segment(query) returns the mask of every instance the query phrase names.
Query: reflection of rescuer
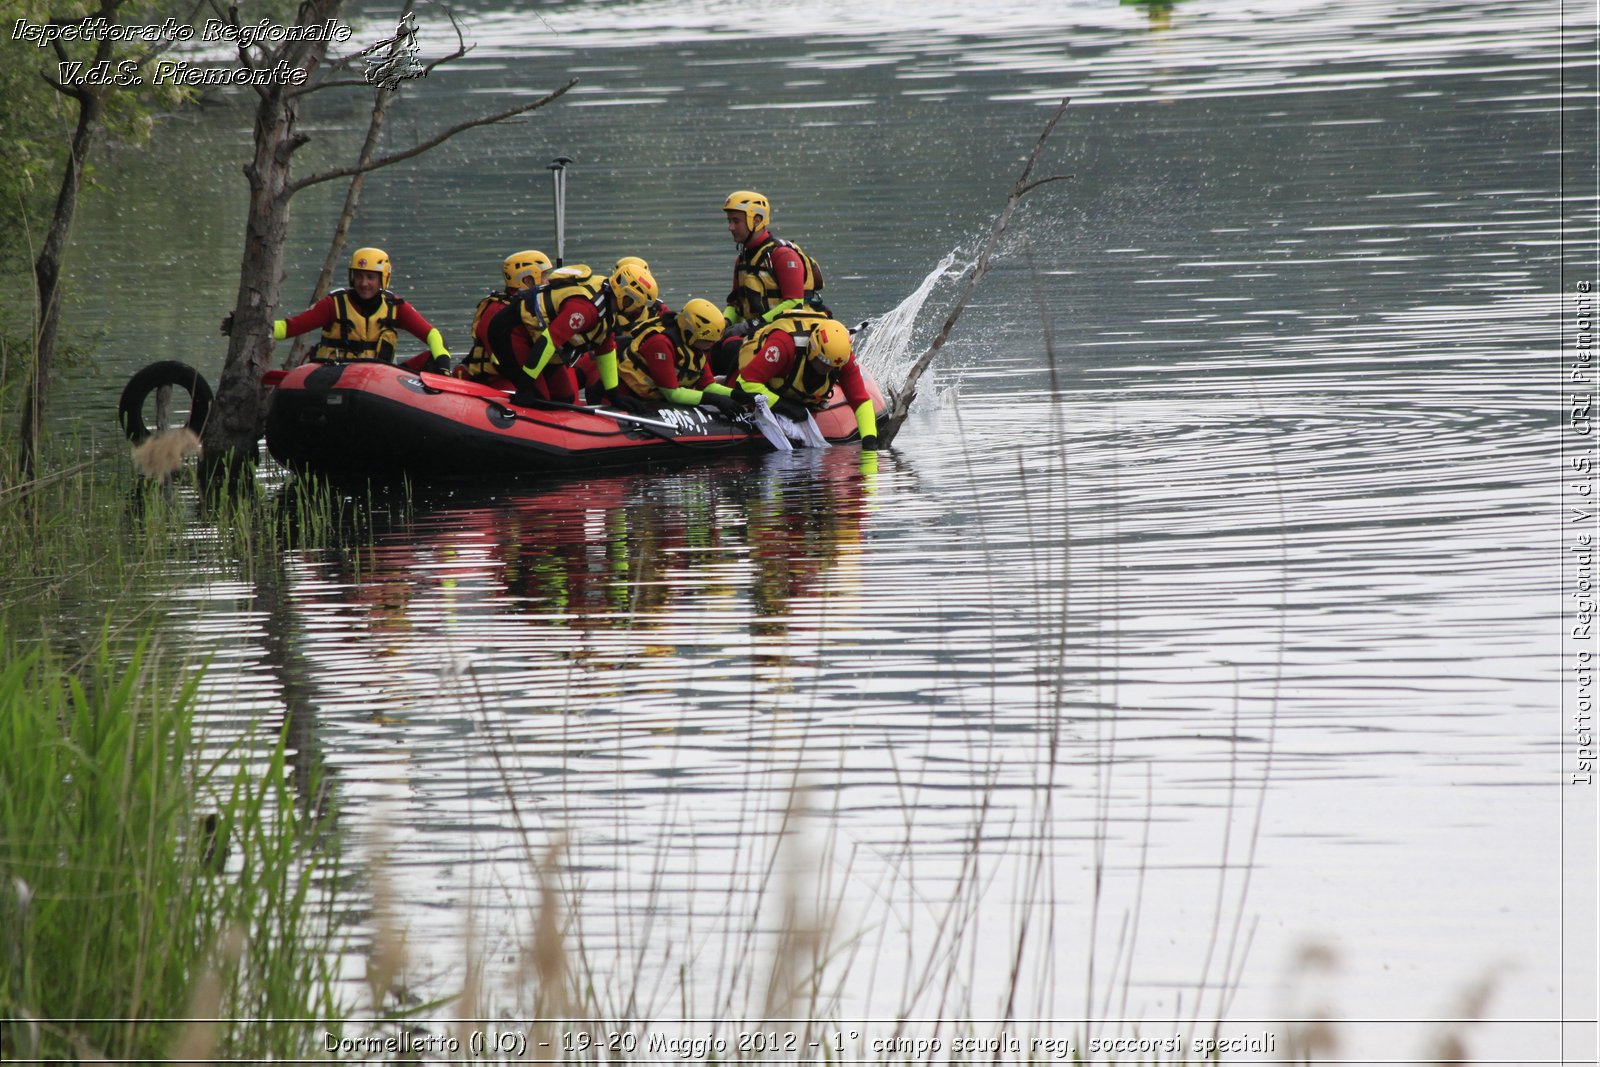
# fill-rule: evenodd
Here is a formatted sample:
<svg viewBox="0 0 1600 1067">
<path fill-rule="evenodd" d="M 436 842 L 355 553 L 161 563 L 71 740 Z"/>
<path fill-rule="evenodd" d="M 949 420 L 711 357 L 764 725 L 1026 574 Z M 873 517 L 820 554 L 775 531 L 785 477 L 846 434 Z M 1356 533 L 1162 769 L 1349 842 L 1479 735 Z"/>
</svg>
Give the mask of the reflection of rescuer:
<svg viewBox="0 0 1600 1067">
<path fill-rule="evenodd" d="M 576 265 L 556 269 L 543 284 L 519 292 L 489 325 L 487 336 L 501 374 L 510 379 L 520 400 L 546 399 L 569 403 L 577 401 L 578 383 L 572 367 L 585 353 L 593 353 L 602 388 L 614 403 L 623 400 L 619 385 L 615 335 L 620 327 L 638 320 L 656 301 L 660 292 L 651 274 L 632 262 L 619 267 L 609 278 L 594 275 L 588 266 Z"/>
<path fill-rule="evenodd" d="M 736 397 L 766 396 L 774 413 L 803 423 L 813 410 L 820 409 L 836 383 L 855 413 L 863 450 L 874 451 L 878 445 L 874 406 L 855 357 L 848 326 L 816 313 L 799 313 L 781 316 L 746 342 L 739 356 L 741 367 L 732 383 Z"/>
<path fill-rule="evenodd" d="M 395 361 L 397 332 L 402 329 L 427 343 L 429 351 L 402 362 L 409 370 L 429 369 L 442 374 L 448 370 L 450 355 L 439 333 L 413 306 L 387 289 L 392 271 L 389 257 L 382 249 L 361 247 L 351 257 L 348 274 L 349 288 L 334 290 L 297 316 L 273 321 L 273 339 L 284 340 L 319 328 L 322 333 L 312 358 L 334 360 L 376 360 L 391 364 Z M 223 333 L 230 332 L 232 321 L 231 313 L 223 322 Z"/>
<path fill-rule="evenodd" d="M 768 199 L 759 193 L 742 189 L 727 196 L 724 206 L 728 229 L 739 249 L 734 268 L 733 284 L 724 313 L 730 323 L 725 339 L 713 354 L 713 370 L 720 375 L 732 373 L 734 360 L 745 338 L 792 310 L 829 312 L 819 296 L 824 284 L 820 268 L 812 258 L 791 242 L 775 237 L 769 228 L 773 213 Z"/>
<path fill-rule="evenodd" d="M 715 381 L 707 357 L 713 345 L 719 340 L 727 323 L 723 314 L 709 299 L 690 299 L 677 314 L 650 314 L 632 327 L 632 335 L 617 357 L 623 405 L 638 410 L 653 408 L 661 402 L 690 406 L 709 404 L 725 415 L 737 415 L 741 409 L 728 386 Z"/>
<path fill-rule="evenodd" d="M 489 325 L 499 312 L 508 305 L 518 292 L 543 283 L 552 266 L 548 257 L 541 251 L 531 249 L 511 254 L 503 262 L 504 288 L 490 293 L 480 301 L 474 311 L 471 328 L 472 344 L 470 352 L 454 372 L 459 377 L 511 389 L 511 380 L 498 373 L 488 338 Z"/>
</svg>

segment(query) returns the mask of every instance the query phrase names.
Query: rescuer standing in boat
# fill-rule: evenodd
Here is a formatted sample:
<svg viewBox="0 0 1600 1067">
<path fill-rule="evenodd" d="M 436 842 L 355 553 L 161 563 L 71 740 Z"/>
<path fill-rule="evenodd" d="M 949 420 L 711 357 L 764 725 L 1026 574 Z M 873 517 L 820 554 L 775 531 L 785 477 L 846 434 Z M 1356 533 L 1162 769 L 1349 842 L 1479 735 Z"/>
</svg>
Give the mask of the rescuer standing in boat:
<svg viewBox="0 0 1600 1067">
<path fill-rule="evenodd" d="M 439 333 L 413 306 L 389 290 L 392 263 L 384 250 L 370 247 L 355 250 L 348 267 L 349 288 L 335 289 L 298 316 L 273 321 L 273 339 L 284 340 L 320 328 L 322 333 L 312 358 L 331 360 L 377 360 L 391 364 L 395 361 L 397 332 L 402 329 L 424 341 L 430 351 L 402 362 L 409 369 L 447 373 L 450 355 Z M 231 332 L 232 313 L 222 323 L 223 334 Z"/>
<path fill-rule="evenodd" d="M 739 356 L 741 369 L 731 383 L 737 399 L 765 395 L 774 414 L 802 422 L 823 405 L 835 384 L 840 386 L 855 415 L 863 451 L 876 451 L 878 444 L 874 406 L 853 351 L 849 330 L 844 324 L 815 312 L 795 312 L 778 318 L 747 341 Z"/>
<path fill-rule="evenodd" d="M 723 203 L 728 229 L 739 249 L 734 268 L 733 284 L 724 313 L 730 324 L 724 338 L 713 352 L 713 372 L 719 376 L 730 375 L 736 368 L 736 359 L 745 339 L 784 314 L 802 308 L 829 314 L 820 296 L 824 283 L 820 268 L 813 259 L 793 243 L 774 236 L 769 228 L 773 213 L 768 198 L 757 192 L 742 190 L 730 194 Z"/>
<path fill-rule="evenodd" d="M 490 293 L 480 301 L 474 311 L 471 328 L 473 343 L 469 354 L 456 369 L 455 376 L 509 390 L 514 384 L 498 372 L 488 340 L 489 325 L 498 313 L 506 307 L 518 292 L 544 282 L 552 266 L 550 259 L 541 251 L 531 249 L 511 254 L 503 262 L 504 288 Z"/>
<path fill-rule="evenodd" d="M 690 299 L 676 315 L 656 312 L 633 324 L 630 340 L 619 348 L 618 367 L 623 406 L 632 410 L 653 410 L 662 402 L 690 406 L 709 404 L 728 416 L 739 414 L 742 406 L 733 399 L 731 387 L 715 381 L 707 357 L 727 326 L 725 316 L 709 299 Z"/>
<path fill-rule="evenodd" d="M 578 399 L 578 383 L 572 367 L 585 353 L 593 353 L 602 388 L 614 402 L 620 399 L 615 336 L 620 326 L 640 318 L 659 297 L 659 288 L 649 271 L 627 262 L 607 278 L 594 275 L 588 266 L 576 265 L 554 269 L 545 284 L 521 291 L 490 323 L 488 338 L 500 372 L 512 381 L 518 400 L 547 399 L 571 404 Z M 526 343 L 526 359 L 519 359 L 518 347 Z"/>
</svg>

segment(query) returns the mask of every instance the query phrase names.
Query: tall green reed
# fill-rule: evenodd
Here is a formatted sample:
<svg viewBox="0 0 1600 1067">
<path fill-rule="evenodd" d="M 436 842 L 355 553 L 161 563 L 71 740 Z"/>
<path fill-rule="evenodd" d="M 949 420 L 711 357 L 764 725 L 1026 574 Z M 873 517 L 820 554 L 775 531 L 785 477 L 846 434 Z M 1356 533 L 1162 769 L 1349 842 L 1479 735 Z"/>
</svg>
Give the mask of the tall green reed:
<svg viewBox="0 0 1600 1067">
<path fill-rule="evenodd" d="M 287 782 L 283 739 L 261 754 L 209 751 L 194 722 L 199 673 L 184 674 L 164 663 L 154 642 L 143 638 L 123 663 L 103 637 L 92 658 L 68 670 L 41 646 L 23 651 L 0 632 L 0 905 L 5 913 L 0 1015 L 9 1020 L 3 1043 L 6 1058 L 163 1059 L 176 1047 L 216 1058 L 313 1058 L 317 1050 L 311 1027 L 270 1023 L 270 1019 L 335 1018 L 341 1012 L 334 972 L 335 933 L 329 903 L 316 887 L 336 862 L 323 852 L 314 828 L 299 825 Z"/>
</svg>

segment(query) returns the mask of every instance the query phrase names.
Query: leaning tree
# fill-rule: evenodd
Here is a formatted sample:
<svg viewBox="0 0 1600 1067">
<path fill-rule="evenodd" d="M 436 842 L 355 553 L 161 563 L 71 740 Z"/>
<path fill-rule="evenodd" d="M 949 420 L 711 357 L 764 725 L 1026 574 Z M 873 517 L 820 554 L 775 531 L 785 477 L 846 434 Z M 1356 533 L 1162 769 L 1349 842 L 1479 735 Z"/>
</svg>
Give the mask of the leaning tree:
<svg viewBox="0 0 1600 1067">
<path fill-rule="evenodd" d="M 279 41 L 260 40 L 245 32 L 237 7 L 228 9 L 227 19 L 239 32 L 239 62 L 249 70 L 275 73 L 252 87 L 257 94 L 252 157 L 243 169 L 250 191 L 240 278 L 226 356 L 213 407 L 202 436 L 204 469 L 234 471 L 255 461 L 267 394 L 261 380 L 271 361 L 273 312 L 281 305 L 284 246 L 287 238 L 292 197 L 310 186 L 343 178 L 358 180 L 367 173 L 417 157 L 467 129 L 501 122 L 551 103 L 576 84 L 576 79 L 526 104 L 456 123 L 406 148 L 376 155 L 375 146 L 390 95 L 400 88 L 391 63 L 365 63 L 373 48 L 332 59 L 329 41 L 309 30 L 337 22 L 344 0 L 304 0 Z M 313 93 L 341 89 L 375 91 L 372 121 L 362 155 L 352 164 L 297 177 L 293 168 L 294 154 L 312 138 L 300 125 L 300 108 Z M 457 48 L 452 54 L 417 67 L 418 75 L 466 53 L 457 27 Z M 360 190 L 356 185 L 340 225 L 347 226 Z M 398 22 L 404 27 L 411 8 L 408 2 Z M 366 73 L 354 73 L 360 63 Z"/>
</svg>

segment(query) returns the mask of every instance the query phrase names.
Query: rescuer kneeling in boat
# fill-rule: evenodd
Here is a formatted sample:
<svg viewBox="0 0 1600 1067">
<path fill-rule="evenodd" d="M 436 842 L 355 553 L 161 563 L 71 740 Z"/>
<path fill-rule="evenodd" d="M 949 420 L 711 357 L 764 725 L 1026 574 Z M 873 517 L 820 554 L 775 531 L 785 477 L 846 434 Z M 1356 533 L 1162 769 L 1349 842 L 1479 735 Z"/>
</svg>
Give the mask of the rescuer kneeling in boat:
<svg viewBox="0 0 1600 1067">
<path fill-rule="evenodd" d="M 631 410 L 654 410 L 661 402 L 690 406 L 708 404 L 727 416 L 737 415 L 742 407 L 733 399 L 731 387 L 715 381 L 707 358 L 711 349 L 721 337 L 727 323 L 724 315 L 710 300 L 690 299 L 676 315 L 653 312 L 631 326 L 631 336 L 625 345 L 619 346 L 618 372 L 623 394 L 621 405 Z"/>
<path fill-rule="evenodd" d="M 413 306 L 389 290 L 391 263 L 386 251 L 369 247 L 355 250 L 348 265 L 348 288 L 335 289 L 298 316 L 273 321 L 273 339 L 284 340 L 320 328 L 323 333 L 311 358 L 329 360 L 373 360 L 395 363 L 397 333 L 400 328 L 424 341 L 430 351 L 403 361 L 402 366 L 414 371 L 427 369 L 439 373 L 448 373 L 450 355 L 439 333 Z M 223 333 L 231 331 L 232 314 L 223 323 Z"/>
<path fill-rule="evenodd" d="M 714 373 L 721 377 L 732 373 L 745 340 L 786 313 L 799 310 L 830 314 L 820 295 L 825 282 L 817 262 L 793 243 L 773 236 L 769 228 L 772 216 L 770 202 L 760 193 L 742 189 L 727 196 L 724 207 L 728 228 L 739 250 L 734 267 L 733 284 L 724 313 L 730 324 L 712 356 Z"/>
<path fill-rule="evenodd" d="M 636 329 L 653 316 L 666 318 L 671 315 L 671 310 L 666 303 L 658 298 L 629 318 L 619 315 L 613 336 L 618 354 L 625 351 Z M 573 366 L 580 391 L 585 392 L 590 403 L 601 403 L 608 400 L 593 353 L 585 353 Z M 612 276 L 630 265 L 654 277 L 647 263 L 642 257 L 629 255 L 618 258 L 612 269 Z"/>
<path fill-rule="evenodd" d="M 736 399 L 765 396 L 773 413 L 798 423 L 811 423 L 811 412 L 822 407 L 835 384 L 840 386 L 855 415 L 863 450 L 876 451 L 878 444 L 874 406 L 854 354 L 848 326 L 815 313 L 798 313 L 780 317 L 749 340 L 740 351 L 740 368 L 732 383 Z"/>
<path fill-rule="evenodd" d="M 511 254 L 503 262 L 504 288 L 490 293 L 480 301 L 474 311 L 471 328 L 472 348 L 455 372 L 458 377 L 504 389 L 513 389 L 513 383 L 498 372 L 488 340 L 489 325 L 498 313 L 508 305 L 519 291 L 544 283 L 553 263 L 542 251 L 531 249 Z"/>
<path fill-rule="evenodd" d="M 519 292 L 489 325 L 488 339 L 500 373 L 513 382 L 515 403 L 546 399 L 570 404 L 578 400 L 578 383 L 572 368 L 582 356 L 592 352 L 603 390 L 614 403 L 621 399 L 615 336 L 620 325 L 638 319 L 659 297 L 658 285 L 648 271 L 628 262 L 607 278 L 594 275 L 587 266 L 577 265 L 555 269 L 544 284 Z"/>
<path fill-rule="evenodd" d="M 666 317 L 671 315 L 672 311 L 666 303 L 658 298 L 652 301 L 648 307 L 644 308 L 632 322 L 619 322 L 616 336 L 619 353 L 626 345 L 626 340 L 631 337 L 631 331 L 650 317 Z M 615 263 L 612 270 L 613 275 L 630 265 L 654 277 L 648 264 L 643 258 L 631 255 L 620 257 Z"/>
</svg>

